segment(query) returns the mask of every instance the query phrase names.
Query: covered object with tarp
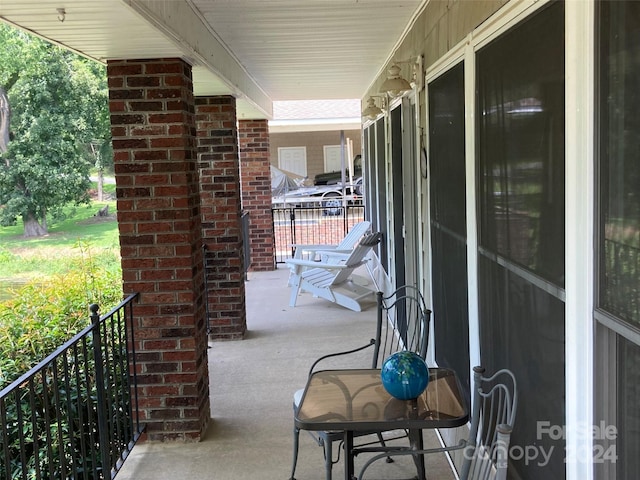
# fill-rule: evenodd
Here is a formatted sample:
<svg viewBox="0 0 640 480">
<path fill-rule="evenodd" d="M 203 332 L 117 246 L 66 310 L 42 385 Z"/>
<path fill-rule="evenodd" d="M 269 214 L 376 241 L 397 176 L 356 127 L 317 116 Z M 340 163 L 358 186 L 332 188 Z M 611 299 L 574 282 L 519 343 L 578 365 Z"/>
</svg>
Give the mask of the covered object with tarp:
<svg viewBox="0 0 640 480">
<path fill-rule="evenodd" d="M 285 195 L 289 192 L 297 190 L 302 186 L 306 177 L 282 170 L 272 165 L 271 166 L 271 182 L 272 196 L 275 197 Z"/>
</svg>

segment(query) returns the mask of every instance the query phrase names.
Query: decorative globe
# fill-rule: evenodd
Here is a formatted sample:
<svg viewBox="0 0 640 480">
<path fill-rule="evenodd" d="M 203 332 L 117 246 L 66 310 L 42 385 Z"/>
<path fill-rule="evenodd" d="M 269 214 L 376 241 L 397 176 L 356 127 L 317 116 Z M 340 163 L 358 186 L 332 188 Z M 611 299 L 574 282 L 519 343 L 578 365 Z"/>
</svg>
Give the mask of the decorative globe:
<svg viewBox="0 0 640 480">
<path fill-rule="evenodd" d="M 402 400 L 416 399 L 426 388 L 429 381 L 429 371 L 425 362 L 420 356 L 413 352 L 407 351 L 400 351 L 389 356 L 384 362 L 381 369 L 381 378 L 383 386 L 388 393 L 395 398 Z"/>
</svg>

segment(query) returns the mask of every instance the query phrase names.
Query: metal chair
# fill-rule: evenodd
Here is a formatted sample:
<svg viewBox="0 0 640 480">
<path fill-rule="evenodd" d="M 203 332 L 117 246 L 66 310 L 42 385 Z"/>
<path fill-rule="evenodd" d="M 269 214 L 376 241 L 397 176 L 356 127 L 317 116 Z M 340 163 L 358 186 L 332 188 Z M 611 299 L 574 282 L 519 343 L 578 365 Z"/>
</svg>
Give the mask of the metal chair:
<svg viewBox="0 0 640 480">
<path fill-rule="evenodd" d="M 402 455 L 423 456 L 427 454 L 463 449 L 463 459 L 459 480 L 506 480 L 510 437 L 515 421 L 517 406 L 517 383 L 514 375 L 509 369 L 502 369 L 490 376 L 483 376 L 485 369 L 477 366 L 474 371 L 473 405 L 470 430 L 468 439 L 454 446 L 423 450 L 412 448 L 387 450 L 370 458 L 363 466 L 357 480 L 364 480 L 364 474 L 368 467 L 379 459 Z"/>
<path fill-rule="evenodd" d="M 325 359 L 351 354 L 373 347 L 373 352 L 371 368 L 380 368 L 385 359 L 394 352 L 405 350 L 413 351 L 425 359 L 428 345 L 429 333 L 429 326 L 431 311 L 426 308 L 423 297 L 417 288 L 410 286 L 405 286 L 399 288 L 389 296 L 384 297 L 382 292 L 377 292 L 377 315 L 375 339 L 371 339 L 369 343 L 355 349 L 344 352 L 333 353 L 319 358 L 312 365 L 309 371 L 309 376 L 313 373 L 317 365 Z M 339 461 L 339 452 L 336 460 L 333 459 L 333 442 L 343 442 L 343 432 L 327 431 L 325 432 L 308 432 L 324 451 L 326 480 L 331 480 L 333 464 Z M 300 430 L 294 426 L 294 443 L 293 462 L 290 480 L 295 480 L 295 473 L 298 455 Z M 363 445 L 377 443 L 385 447 L 385 440 L 391 440 L 383 437 L 382 432 L 367 432 L 359 435 L 376 435 L 377 441 L 371 441 Z M 294 395 L 294 412 L 298 407 L 302 398 L 303 390 L 298 390 Z"/>
</svg>

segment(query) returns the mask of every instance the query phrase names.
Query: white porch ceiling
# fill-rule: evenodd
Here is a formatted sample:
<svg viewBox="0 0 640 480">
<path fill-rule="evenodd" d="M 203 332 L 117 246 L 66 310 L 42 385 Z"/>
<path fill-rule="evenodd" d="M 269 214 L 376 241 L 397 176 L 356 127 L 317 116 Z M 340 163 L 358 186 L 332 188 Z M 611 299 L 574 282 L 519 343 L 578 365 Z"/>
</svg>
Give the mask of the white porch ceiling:
<svg viewBox="0 0 640 480">
<path fill-rule="evenodd" d="M 0 0 L 0 19 L 97 60 L 180 57 L 193 65 L 195 95 L 236 95 L 239 118 L 272 118 L 272 101 L 339 99 L 360 99 L 387 61 L 409 25 L 428 0 Z M 58 8 L 66 11 L 64 22 L 58 19 Z"/>
</svg>

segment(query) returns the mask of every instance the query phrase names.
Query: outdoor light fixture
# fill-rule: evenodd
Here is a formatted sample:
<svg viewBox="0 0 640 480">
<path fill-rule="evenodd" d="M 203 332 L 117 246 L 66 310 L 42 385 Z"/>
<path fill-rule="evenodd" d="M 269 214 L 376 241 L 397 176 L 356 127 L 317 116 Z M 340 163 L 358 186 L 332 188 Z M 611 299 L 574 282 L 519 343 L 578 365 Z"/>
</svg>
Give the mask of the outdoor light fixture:
<svg viewBox="0 0 640 480">
<path fill-rule="evenodd" d="M 389 67 L 387 79 L 383 83 L 380 88 L 380 92 L 388 94 L 390 97 L 395 98 L 401 96 L 404 92 L 412 90 L 413 86 L 420 81 L 422 73 L 422 57 L 418 56 L 409 60 L 403 61 L 396 61 Z M 412 64 L 413 68 L 411 80 L 411 83 L 401 76 L 401 68 L 398 64 Z"/>
<path fill-rule="evenodd" d="M 366 119 L 375 120 L 377 116 L 383 113 L 383 110 L 376 105 L 374 97 L 371 95 L 367 101 L 367 106 L 362 112 L 362 116 L 368 118 Z"/>
</svg>

